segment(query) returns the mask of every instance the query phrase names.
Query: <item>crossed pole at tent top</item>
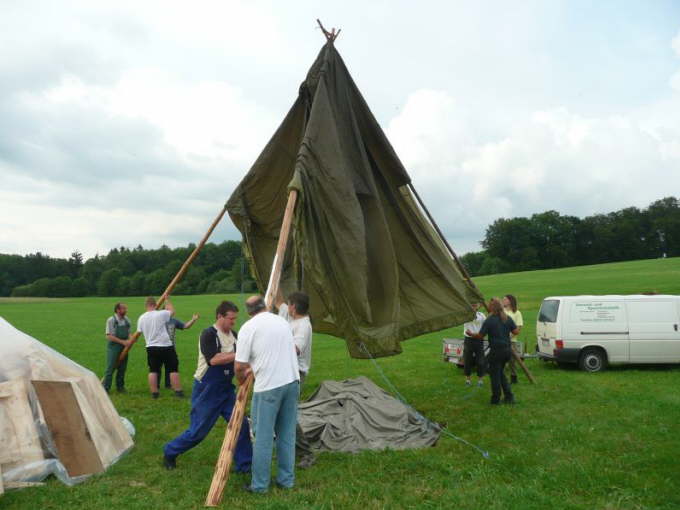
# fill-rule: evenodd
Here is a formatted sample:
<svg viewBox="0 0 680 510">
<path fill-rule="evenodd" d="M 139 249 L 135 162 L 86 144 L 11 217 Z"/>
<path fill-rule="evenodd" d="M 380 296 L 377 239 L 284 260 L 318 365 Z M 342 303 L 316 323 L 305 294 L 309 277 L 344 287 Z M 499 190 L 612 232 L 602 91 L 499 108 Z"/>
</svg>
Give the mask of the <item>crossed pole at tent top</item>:
<svg viewBox="0 0 680 510">
<path fill-rule="evenodd" d="M 316 19 L 317 22 L 324 35 L 329 42 L 334 42 L 337 37 L 340 33 L 342 29 L 338 29 L 336 33 L 336 28 L 332 28 L 330 32 L 326 30 L 319 19 Z"/>
</svg>

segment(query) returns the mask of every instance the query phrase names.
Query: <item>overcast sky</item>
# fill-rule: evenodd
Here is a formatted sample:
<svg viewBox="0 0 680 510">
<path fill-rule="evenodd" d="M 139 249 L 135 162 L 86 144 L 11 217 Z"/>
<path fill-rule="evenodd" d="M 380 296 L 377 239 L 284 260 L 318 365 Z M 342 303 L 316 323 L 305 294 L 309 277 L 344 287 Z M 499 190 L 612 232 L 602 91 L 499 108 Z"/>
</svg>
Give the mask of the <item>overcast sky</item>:
<svg viewBox="0 0 680 510">
<path fill-rule="evenodd" d="M 176 246 L 198 241 L 292 105 L 300 83 L 324 41 L 314 19 L 343 29 L 336 45 L 364 96 L 450 242 L 460 254 L 478 249 L 486 227 L 495 219 L 551 210 L 581 216 L 633 206 L 643 207 L 664 196 L 680 195 L 680 1 L 514 1 L 447 2 L 345 1 L 333 6 L 316 2 L 141 1 L 91 2 L 3 0 L 0 12 L 0 254 L 40 252 L 65 257 L 78 248 L 87 258 L 118 246 Z M 227 217 L 212 241 L 240 238 Z"/>
</svg>

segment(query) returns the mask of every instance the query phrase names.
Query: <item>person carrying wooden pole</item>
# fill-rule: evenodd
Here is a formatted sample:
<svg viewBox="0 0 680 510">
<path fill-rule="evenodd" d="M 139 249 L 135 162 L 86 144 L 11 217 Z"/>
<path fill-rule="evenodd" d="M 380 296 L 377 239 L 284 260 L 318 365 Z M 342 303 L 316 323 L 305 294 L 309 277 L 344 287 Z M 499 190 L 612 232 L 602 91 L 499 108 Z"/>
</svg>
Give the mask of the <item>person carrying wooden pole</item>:
<svg viewBox="0 0 680 510">
<path fill-rule="evenodd" d="M 253 384 L 253 377 L 252 372 L 248 372 L 238 391 L 236 401 L 222 445 L 209 491 L 206 498 L 205 506 L 212 507 L 219 505 L 228 479 L 233 458 L 236 442 L 239 435 L 242 421 L 250 390 Z M 265 305 L 267 309 L 271 309 L 274 299 L 278 292 L 285 253 L 292 224 L 293 215 L 298 194 L 297 190 L 292 189 L 289 194 L 280 232 L 279 238 L 265 297 Z"/>
<path fill-rule="evenodd" d="M 201 240 L 183 264 L 175 276 L 168 285 L 164 292 L 156 302 L 156 310 L 160 310 L 176 286 L 186 273 L 192 263 L 198 255 L 208 240 L 213 231 L 219 223 L 224 215 L 227 209 L 225 204 Z M 116 367 L 125 360 L 130 350 L 141 334 L 136 331 L 132 336 L 123 350 L 119 355 Z"/>
</svg>

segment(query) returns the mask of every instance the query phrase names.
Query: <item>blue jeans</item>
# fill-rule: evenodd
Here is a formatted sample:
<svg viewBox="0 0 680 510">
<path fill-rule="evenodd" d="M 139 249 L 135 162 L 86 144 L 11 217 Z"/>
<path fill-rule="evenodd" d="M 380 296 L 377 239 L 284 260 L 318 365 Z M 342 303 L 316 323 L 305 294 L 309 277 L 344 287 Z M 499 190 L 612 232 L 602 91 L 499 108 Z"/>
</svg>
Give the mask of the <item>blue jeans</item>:
<svg viewBox="0 0 680 510">
<path fill-rule="evenodd" d="M 294 484 L 294 470 L 297 415 L 297 404 L 299 396 L 299 382 L 297 380 L 283 386 L 266 391 L 253 393 L 251 409 L 255 439 L 253 451 L 252 474 L 251 489 L 257 492 L 267 492 L 270 482 L 274 432 L 276 435 L 277 465 L 277 473 L 276 480 L 278 485 L 285 488 L 292 488 Z"/>
<path fill-rule="evenodd" d="M 203 382 L 195 381 L 192 394 L 192 407 L 190 415 L 190 425 L 187 430 L 164 446 L 164 454 L 169 457 L 176 457 L 197 445 L 205 438 L 221 415 L 228 423 L 236 400 L 235 390 L 232 384 L 226 384 L 222 381 L 211 381 L 205 376 Z M 247 472 L 251 469 L 252 451 L 248 422 L 244 417 L 234 453 L 235 470 L 239 472 Z"/>
</svg>

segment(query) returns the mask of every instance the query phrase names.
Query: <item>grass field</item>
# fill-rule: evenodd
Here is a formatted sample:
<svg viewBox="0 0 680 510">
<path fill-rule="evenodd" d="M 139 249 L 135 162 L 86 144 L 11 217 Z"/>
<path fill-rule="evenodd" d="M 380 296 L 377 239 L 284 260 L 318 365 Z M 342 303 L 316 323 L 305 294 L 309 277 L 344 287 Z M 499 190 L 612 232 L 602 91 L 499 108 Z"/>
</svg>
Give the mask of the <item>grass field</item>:
<svg viewBox="0 0 680 510">
<path fill-rule="evenodd" d="M 462 371 L 441 361 L 441 338 L 461 335 L 461 327 L 408 340 L 402 355 L 377 361 L 399 390 L 422 413 L 491 453 L 486 460 L 475 450 L 446 436 L 433 448 L 414 451 L 365 452 L 360 454 L 321 454 L 314 468 L 297 472 L 296 489 L 285 492 L 275 489 L 263 497 L 243 492 L 244 475 L 233 475 L 224 494 L 223 507 L 343 509 L 347 508 L 584 509 L 680 509 L 680 367 L 618 367 L 593 375 L 531 360 L 527 363 L 539 383 L 531 386 L 523 376 L 515 389 L 519 405 L 490 408 L 488 383 L 482 390 L 464 388 Z M 127 375 L 128 395 L 111 394 L 119 413 L 132 421 L 137 429 L 135 448 L 107 472 L 71 489 L 52 479 L 43 487 L 9 492 L 0 498 L 0 509 L 202 508 L 225 428 L 222 421 L 201 445 L 178 459 L 178 469 L 170 473 L 161 468 L 161 446 L 188 425 L 189 401 L 174 399 L 167 390 L 156 402 L 148 397 L 144 348 L 135 346 Z M 476 282 L 486 296 L 516 293 L 526 324 L 522 337 L 533 345 L 537 309 L 544 297 L 551 295 L 657 292 L 680 294 L 680 258 L 479 277 Z M 104 323 L 116 299 L 87 298 L 62 300 L 0 300 L 0 315 L 19 328 L 101 375 L 104 367 Z M 308 396 L 320 381 L 365 375 L 385 386 L 369 361 L 348 359 L 343 341 L 315 334 L 312 369 L 303 393 Z M 191 331 L 177 333 L 184 387 L 189 390 L 195 365 L 197 333 L 209 325 L 219 296 L 179 296 L 174 300 L 180 319 L 198 311 L 203 316 Z M 132 320 L 141 313 L 143 298 L 127 298 Z M 242 296 L 230 296 L 241 304 Z"/>
</svg>

